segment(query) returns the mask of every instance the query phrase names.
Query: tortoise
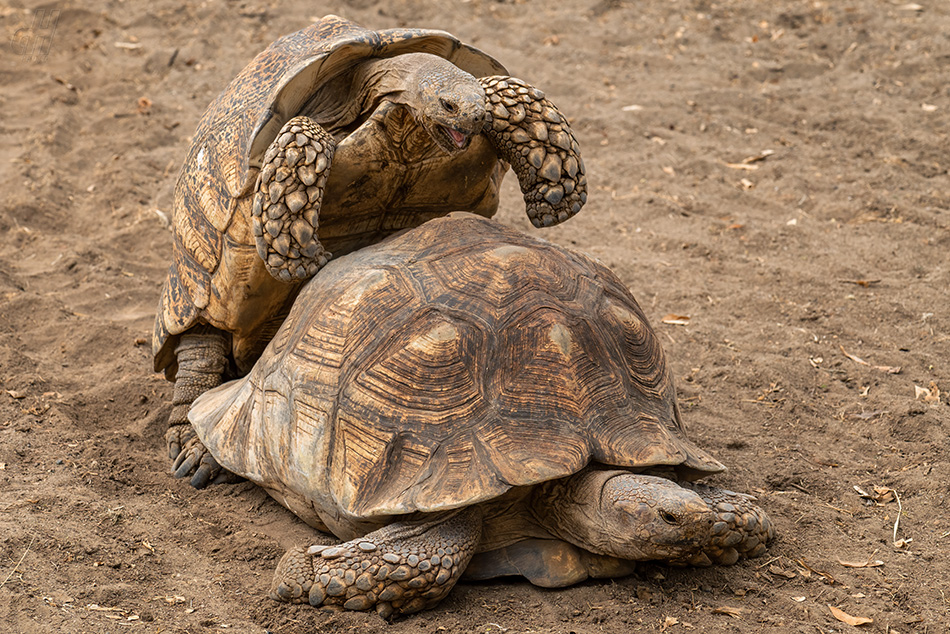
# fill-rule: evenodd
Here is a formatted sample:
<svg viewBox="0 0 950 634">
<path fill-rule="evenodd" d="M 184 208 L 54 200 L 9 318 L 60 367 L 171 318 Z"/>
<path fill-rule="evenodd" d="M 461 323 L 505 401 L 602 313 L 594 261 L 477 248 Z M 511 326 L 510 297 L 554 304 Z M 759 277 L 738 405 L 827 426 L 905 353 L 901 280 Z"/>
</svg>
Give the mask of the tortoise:
<svg viewBox="0 0 950 634">
<path fill-rule="evenodd" d="M 154 367 L 175 384 L 166 442 L 178 478 L 193 473 L 192 484 L 201 488 L 220 471 L 195 439 L 185 417 L 193 397 L 221 382 L 223 376 L 245 373 L 282 320 L 302 282 L 324 266 L 333 253 L 341 255 L 453 210 L 492 216 L 497 209 L 501 180 L 510 165 L 516 171 L 531 221 L 538 227 L 556 224 L 576 214 L 586 201 L 587 180 L 575 137 L 565 118 L 539 89 L 510 76 L 498 61 L 443 31 L 404 28 L 373 32 L 332 14 L 295 33 L 279 38 L 244 68 L 202 116 L 176 185 L 174 217 L 174 258 L 163 287 L 153 338 Z"/>
<path fill-rule="evenodd" d="M 612 577 L 631 573 L 636 561 L 654 559 L 679 564 L 728 564 L 764 553 L 775 529 L 751 496 L 692 482 L 726 468 L 687 438 L 662 348 L 635 299 L 615 274 L 588 257 L 523 234 L 476 215 L 458 213 L 437 219 L 332 262 L 303 288 L 287 318 L 249 374 L 202 394 L 188 414 L 202 442 L 223 467 L 252 481 L 314 528 L 335 534 L 344 544 L 292 548 L 279 562 L 271 590 L 272 598 L 334 609 L 375 610 L 384 617 L 421 610 L 437 603 L 463 574 L 476 580 L 517 574 L 542 587 L 561 587 L 592 577 Z"/>
</svg>

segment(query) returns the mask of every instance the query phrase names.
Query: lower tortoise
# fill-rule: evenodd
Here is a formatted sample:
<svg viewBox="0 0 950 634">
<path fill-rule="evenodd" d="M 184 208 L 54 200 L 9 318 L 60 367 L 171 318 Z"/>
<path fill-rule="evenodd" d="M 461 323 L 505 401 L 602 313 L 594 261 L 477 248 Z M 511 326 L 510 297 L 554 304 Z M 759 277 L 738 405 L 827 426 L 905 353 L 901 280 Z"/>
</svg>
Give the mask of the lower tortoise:
<svg viewBox="0 0 950 634">
<path fill-rule="evenodd" d="M 433 607 L 463 575 L 476 580 L 518 574 L 541 586 L 560 587 L 589 578 L 627 575 L 638 560 L 659 560 L 692 565 L 727 564 L 763 554 L 775 530 L 750 496 L 692 482 L 726 468 L 686 438 L 662 348 L 635 299 L 616 276 L 590 258 L 469 214 L 451 214 L 335 261 L 305 286 L 285 322 L 248 376 L 200 395 L 188 415 L 202 441 L 223 467 L 256 483 L 310 525 L 346 541 L 338 545 L 291 549 L 279 563 L 270 594 L 276 599 L 335 609 L 375 610 L 384 617 Z"/>
<path fill-rule="evenodd" d="M 587 181 L 577 142 L 567 120 L 541 90 L 509 75 L 499 61 L 443 31 L 409 28 L 373 31 L 331 14 L 299 31 L 279 38 L 245 67 L 202 115 L 175 188 L 174 258 L 164 285 L 153 337 L 154 367 L 175 384 L 166 443 L 177 477 L 191 476 L 193 486 L 203 486 L 220 474 L 219 468 L 196 440 L 185 416 L 194 397 L 227 377 L 246 373 L 280 324 L 303 281 L 317 273 L 333 254 L 340 256 L 451 211 L 467 211 L 490 217 L 497 210 L 502 179 L 510 166 L 518 177 L 529 218 L 538 227 L 559 223 L 579 212 L 587 198 Z"/>
</svg>

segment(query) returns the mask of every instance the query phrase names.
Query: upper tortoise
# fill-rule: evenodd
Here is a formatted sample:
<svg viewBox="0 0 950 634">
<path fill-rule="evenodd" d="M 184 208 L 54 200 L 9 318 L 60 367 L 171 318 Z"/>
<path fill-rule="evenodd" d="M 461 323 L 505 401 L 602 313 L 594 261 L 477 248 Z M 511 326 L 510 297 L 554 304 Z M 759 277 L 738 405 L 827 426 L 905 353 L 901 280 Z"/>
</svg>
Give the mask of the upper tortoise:
<svg viewBox="0 0 950 634">
<path fill-rule="evenodd" d="M 166 441 L 178 478 L 194 472 L 192 484 L 203 487 L 221 471 L 194 436 L 185 415 L 195 396 L 220 383 L 224 374 L 246 372 L 280 324 L 302 283 L 324 266 L 333 252 L 339 256 L 451 211 L 469 211 L 489 217 L 497 210 L 500 181 L 510 165 L 518 176 L 530 219 L 537 227 L 553 225 L 575 215 L 586 201 L 586 176 L 576 140 L 565 118 L 540 90 L 509 76 L 499 62 L 442 31 L 416 29 L 368 30 L 333 15 L 306 28 L 277 40 L 242 70 L 202 116 L 176 186 L 174 217 L 174 260 L 164 284 L 153 339 L 154 365 L 176 384 Z"/>
<path fill-rule="evenodd" d="M 629 574 L 636 561 L 650 559 L 692 564 L 727 563 L 764 553 L 774 531 L 766 514 L 748 496 L 691 481 L 725 467 L 686 438 L 665 356 L 637 301 L 610 271 L 586 257 L 470 214 L 452 214 L 334 261 L 302 290 L 288 317 L 248 376 L 200 395 L 189 414 L 199 436 L 224 467 L 255 482 L 314 527 L 348 541 L 334 547 L 292 548 L 278 566 L 272 589 L 274 598 L 332 608 L 375 609 L 384 616 L 421 610 L 441 600 L 462 574 L 478 579 L 518 574 L 541 586 L 563 586 L 588 578 Z"/>
</svg>

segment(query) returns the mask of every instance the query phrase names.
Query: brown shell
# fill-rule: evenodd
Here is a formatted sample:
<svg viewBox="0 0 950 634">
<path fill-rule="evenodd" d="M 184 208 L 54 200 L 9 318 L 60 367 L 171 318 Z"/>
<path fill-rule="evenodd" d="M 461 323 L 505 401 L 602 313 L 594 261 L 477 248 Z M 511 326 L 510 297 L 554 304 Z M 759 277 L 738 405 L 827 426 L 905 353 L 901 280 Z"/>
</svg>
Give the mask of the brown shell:
<svg viewBox="0 0 950 634">
<path fill-rule="evenodd" d="M 303 108 L 317 87 L 363 59 L 423 51 L 443 57 L 478 77 L 506 72 L 500 63 L 443 31 L 416 29 L 370 31 L 336 16 L 328 16 L 306 28 L 278 39 L 243 69 L 203 114 L 179 177 L 175 194 L 174 225 L 174 259 L 164 285 L 153 337 L 156 370 L 173 379 L 178 369 L 174 353 L 178 335 L 201 321 L 232 333 L 234 354 L 239 366 L 252 361 L 280 323 L 300 284 L 283 284 L 271 279 L 257 255 L 249 223 L 252 192 L 262 155 L 282 125 Z M 339 178 L 328 183 L 326 218 L 321 217 L 321 239 L 339 253 L 385 237 L 388 226 L 372 227 L 358 214 L 337 212 L 335 199 L 344 211 L 353 212 L 353 200 L 343 200 L 344 183 L 351 188 L 354 168 L 365 170 L 365 156 L 338 147 Z M 482 191 L 471 191 L 467 200 L 438 200 L 439 206 L 428 214 L 425 200 L 405 200 L 405 206 L 422 212 L 408 220 L 386 221 L 397 228 L 418 224 L 449 209 L 467 209 L 491 216 L 498 201 L 487 199 Z M 492 165 L 481 165 L 480 175 L 500 181 Z M 451 167 L 472 172 L 472 165 L 462 164 Z M 377 212 L 378 204 L 367 204 L 367 213 Z M 481 154 L 467 160 L 486 163 Z M 487 144 L 477 147 L 484 154 Z"/>
<path fill-rule="evenodd" d="M 206 393 L 197 400 L 189 416 L 203 442 L 224 467 L 272 490 L 305 497 L 322 517 L 368 518 L 457 507 L 493 498 L 507 490 L 573 474 L 591 462 L 634 468 L 673 465 L 688 479 L 724 469 L 721 464 L 686 439 L 665 357 L 657 338 L 633 296 L 609 270 L 586 257 L 470 214 L 452 214 L 333 262 L 304 287 L 287 319 L 249 376 Z"/>
</svg>

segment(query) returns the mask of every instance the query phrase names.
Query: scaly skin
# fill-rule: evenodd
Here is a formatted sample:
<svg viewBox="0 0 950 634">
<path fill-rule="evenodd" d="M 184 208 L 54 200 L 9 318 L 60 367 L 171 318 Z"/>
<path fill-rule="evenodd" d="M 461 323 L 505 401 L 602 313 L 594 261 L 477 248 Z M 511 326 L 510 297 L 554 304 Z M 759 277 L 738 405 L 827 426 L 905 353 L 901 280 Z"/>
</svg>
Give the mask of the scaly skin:
<svg viewBox="0 0 950 634">
<path fill-rule="evenodd" d="M 470 507 L 433 520 L 419 523 L 397 522 L 361 537 L 336 546 L 314 546 L 307 549 L 295 548 L 287 552 L 279 563 L 273 581 L 270 596 L 275 599 L 295 603 L 309 602 L 312 606 L 329 609 L 374 610 L 384 618 L 400 614 L 409 614 L 435 605 L 449 592 L 461 575 L 475 551 L 481 532 L 481 511 L 476 507 Z"/>
<path fill-rule="evenodd" d="M 741 558 L 749 558 L 761 556 L 765 553 L 768 543 L 775 537 L 775 530 L 764 510 L 752 503 L 752 496 L 702 484 L 690 483 L 681 486 L 693 490 L 706 502 L 716 515 L 711 531 L 711 540 L 702 553 L 710 560 L 706 562 L 701 559 L 688 561 L 694 565 L 721 564 L 725 565 L 734 564 Z"/>
<path fill-rule="evenodd" d="M 265 154 L 258 180 L 252 212 L 252 227 L 257 243 L 258 253 L 268 270 L 276 279 L 287 282 L 309 279 L 331 258 L 318 239 L 319 211 L 335 146 L 333 139 L 325 130 L 307 117 L 300 116 L 287 121 Z"/>
<path fill-rule="evenodd" d="M 203 488 L 210 483 L 223 482 L 234 478 L 233 474 L 223 470 L 199 440 L 187 418 L 187 414 L 193 401 L 201 394 L 221 384 L 228 347 L 227 337 L 221 332 L 209 327 L 200 327 L 182 335 L 176 350 L 178 366 L 173 395 L 173 408 L 169 418 L 169 426 L 166 432 L 166 444 L 176 479 L 191 475 L 191 484 L 196 488 Z"/>
<path fill-rule="evenodd" d="M 496 76 L 483 78 L 479 80 L 485 90 L 490 121 L 484 131 L 501 158 L 510 164 L 518 177 L 524 197 L 529 218 L 536 227 L 547 227 L 564 221 L 578 213 L 587 200 L 587 178 L 577 142 L 566 119 L 541 91 L 516 78 Z"/>
</svg>

